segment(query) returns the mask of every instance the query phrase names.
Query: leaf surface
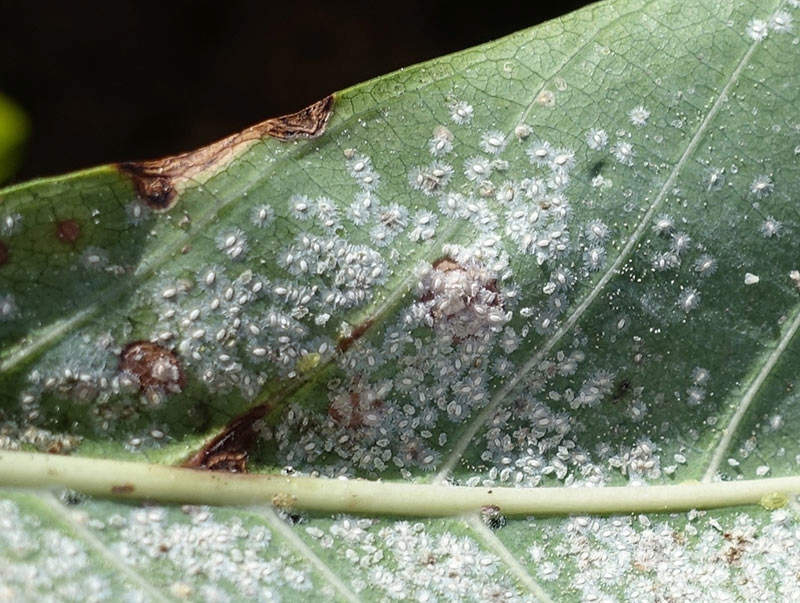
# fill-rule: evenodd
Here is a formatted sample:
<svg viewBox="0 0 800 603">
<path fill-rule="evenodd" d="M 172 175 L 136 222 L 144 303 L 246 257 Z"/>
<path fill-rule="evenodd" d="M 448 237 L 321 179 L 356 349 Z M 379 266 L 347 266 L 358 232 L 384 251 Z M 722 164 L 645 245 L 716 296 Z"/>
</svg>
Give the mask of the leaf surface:
<svg viewBox="0 0 800 603">
<path fill-rule="evenodd" d="M 64 452 L 84 456 L 247 470 L 485 486 L 640 485 L 795 475 L 800 457 L 795 387 L 800 319 L 797 209 L 800 144 L 796 109 L 800 80 L 794 1 L 607 1 L 510 37 L 361 84 L 285 118 L 273 119 L 193 153 L 163 160 L 104 167 L 0 190 L 0 405 L 3 447 Z M 398 520 L 386 517 L 310 516 L 263 508 L 156 507 L 8 490 L 0 542 L 8 592 L 92 593 L 97 599 L 137 592 L 145 598 L 219 598 L 485 600 L 494 597 L 567 600 L 796 598 L 800 572 L 795 501 L 769 497 L 761 507 L 663 515 L 506 519 L 494 509 L 458 519 Z"/>
</svg>

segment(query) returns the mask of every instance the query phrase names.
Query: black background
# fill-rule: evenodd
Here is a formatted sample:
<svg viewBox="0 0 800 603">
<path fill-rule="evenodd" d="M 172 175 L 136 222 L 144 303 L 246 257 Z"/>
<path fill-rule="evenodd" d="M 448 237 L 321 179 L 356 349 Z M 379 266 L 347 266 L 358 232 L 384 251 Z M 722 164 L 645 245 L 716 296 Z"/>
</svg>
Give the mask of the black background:
<svg viewBox="0 0 800 603">
<path fill-rule="evenodd" d="M 108 0 L 102 3 L 64 0 L 57 2 L 0 2 L 0 88 L 27 111 L 33 128 L 17 181 L 113 161 L 150 158 L 194 148 L 268 117 L 292 112 L 334 91 L 405 66 L 482 43 L 560 15 L 590 2 L 488 2 L 480 10 L 470 3 L 405 0 L 374 5 L 313 1 L 290 3 L 220 0 L 216 2 Z"/>
</svg>

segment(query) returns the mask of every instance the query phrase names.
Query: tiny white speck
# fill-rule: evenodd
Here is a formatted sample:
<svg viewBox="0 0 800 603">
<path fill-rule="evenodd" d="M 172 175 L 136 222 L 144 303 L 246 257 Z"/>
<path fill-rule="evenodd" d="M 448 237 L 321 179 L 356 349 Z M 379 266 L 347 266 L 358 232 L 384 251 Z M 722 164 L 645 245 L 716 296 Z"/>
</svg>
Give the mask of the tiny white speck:
<svg viewBox="0 0 800 603">
<path fill-rule="evenodd" d="M 646 123 L 650 115 L 650 111 L 643 106 L 639 105 L 631 110 L 629 113 L 629 118 L 632 124 L 638 127 L 644 126 Z"/>
<path fill-rule="evenodd" d="M 768 23 L 760 19 L 753 19 L 747 24 L 746 31 L 748 36 L 755 41 L 760 41 L 767 37 L 768 31 Z"/>
<path fill-rule="evenodd" d="M 745 274 L 744 281 L 746 285 L 752 285 L 757 283 L 760 281 L 760 277 L 754 274 L 748 272 L 748 273 Z"/>
</svg>

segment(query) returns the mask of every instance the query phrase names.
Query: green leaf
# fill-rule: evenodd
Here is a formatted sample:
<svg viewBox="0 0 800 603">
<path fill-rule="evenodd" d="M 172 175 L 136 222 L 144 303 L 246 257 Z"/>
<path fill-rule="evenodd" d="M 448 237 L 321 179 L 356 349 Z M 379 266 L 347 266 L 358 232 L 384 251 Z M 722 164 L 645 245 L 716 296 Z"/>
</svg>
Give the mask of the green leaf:
<svg viewBox="0 0 800 603">
<path fill-rule="evenodd" d="M 7 181 L 17 168 L 20 158 L 22 146 L 28 135 L 29 125 L 26 116 L 15 104 L 4 95 L 0 93 L 0 183 Z"/>
<path fill-rule="evenodd" d="M 161 160 L 108 166 L 0 190 L 0 432 L 3 448 L 71 453 L 74 459 L 1 452 L 3 586 L 12 598 L 54 592 L 61 598 L 257 598 L 369 600 L 391 599 L 690 600 L 799 598 L 800 555 L 796 555 L 798 447 L 797 370 L 800 280 L 798 194 L 800 48 L 792 21 L 798 1 L 615 0 L 597 4 L 550 23 L 345 90 L 292 116 L 270 120 L 199 151 Z M 119 497 L 155 499 L 156 506 L 32 490 L 55 483 Z M 147 463 L 282 474 L 275 476 L 239 476 L 151 465 Z M 565 504 L 523 507 L 547 495 Z M 483 507 L 464 516 L 437 518 L 451 506 L 453 513 Z M 250 506 L 201 506 L 226 500 Z M 362 510 L 370 516 L 329 514 Z"/>
</svg>

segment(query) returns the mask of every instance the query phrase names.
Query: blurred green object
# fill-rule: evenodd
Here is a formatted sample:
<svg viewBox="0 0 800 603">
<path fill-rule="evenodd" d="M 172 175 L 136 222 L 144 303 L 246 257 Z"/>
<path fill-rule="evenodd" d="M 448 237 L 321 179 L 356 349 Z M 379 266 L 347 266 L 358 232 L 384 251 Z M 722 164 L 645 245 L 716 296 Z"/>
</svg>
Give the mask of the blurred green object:
<svg viewBox="0 0 800 603">
<path fill-rule="evenodd" d="M 29 121 L 23 111 L 6 96 L 0 93 L 0 183 L 6 182 L 18 168 L 22 155 L 24 143 L 28 136 L 30 127 Z"/>
</svg>

